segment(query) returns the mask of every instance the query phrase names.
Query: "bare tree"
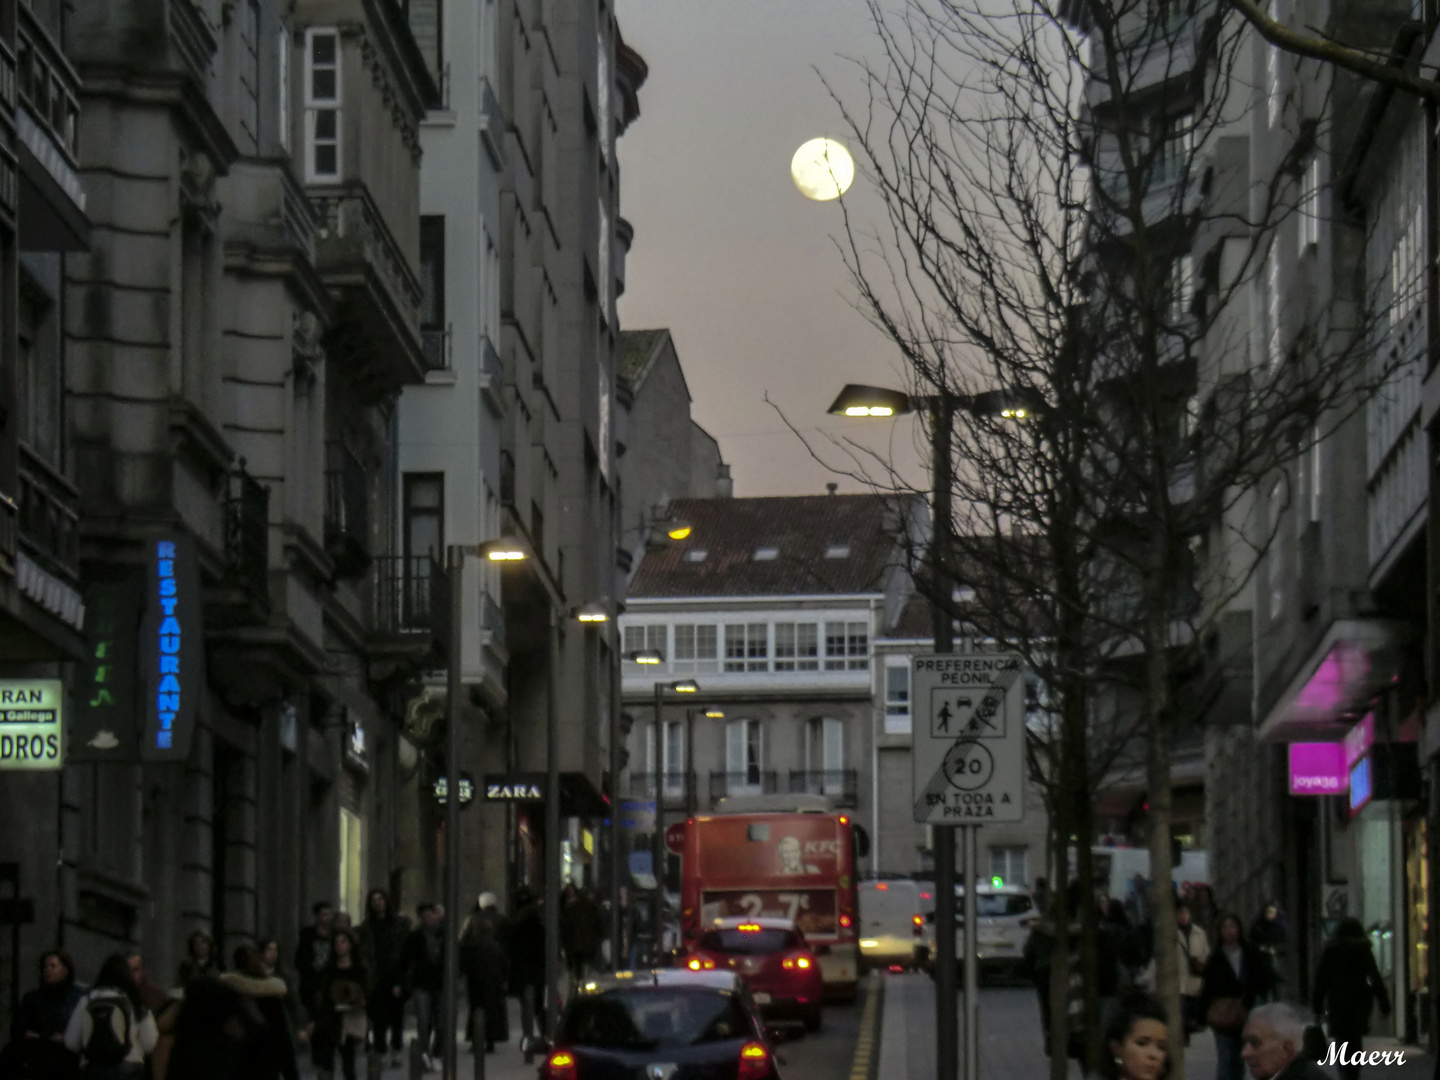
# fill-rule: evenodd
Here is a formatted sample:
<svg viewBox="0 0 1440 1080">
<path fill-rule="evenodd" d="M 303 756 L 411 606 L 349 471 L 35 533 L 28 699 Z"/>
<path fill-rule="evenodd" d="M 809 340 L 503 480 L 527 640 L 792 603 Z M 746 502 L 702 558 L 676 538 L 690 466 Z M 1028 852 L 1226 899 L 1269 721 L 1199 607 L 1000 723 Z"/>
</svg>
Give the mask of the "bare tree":
<svg viewBox="0 0 1440 1080">
<path fill-rule="evenodd" d="M 1302 200 L 1297 181 L 1322 131 L 1314 120 L 1258 151 L 1245 138 L 1255 97 L 1247 26 L 1223 0 L 1188 8 L 1161 0 L 913 0 L 890 15 L 870 3 L 884 61 L 861 65 L 869 93 L 859 102 L 835 95 L 885 212 L 883 227 L 867 227 L 846 208 L 842 248 L 864 311 L 900 350 L 912 399 L 927 403 L 924 425 L 953 425 L 954 561 L 917 574 L 917 585 L 981 636 L 1021 652 L 1045 685 L 1055 724 L 1034 730 L 1030 758 L 1055 816 L 1054 879 L 1060 886 L 1078 868 L 1087 1064 L 1099 1060 L 1098 945 L 1090 860 L 1094 793 L 1120 747 L 1138 733 L 1145 751 L 1156 985 L 1174 1018 L 1180 1018 L 1171 871 L 1171 755 L 1177 730 L 1192 720 L 1182 684 L 1203 662 L 1201 643 L 1222 612 L 1241 595 L 1277 528 L 1255 493 L 1290 467 L 1322 424 L 1349 415 L 1383 374 L 1365 366 L 1370 303 L 1358 278 L 1339 277 L 1285 333 L 1266 311 L 1277 242 Z M 1052 973 L 1052 1077 L 1065 1076 L 1071 911 L 1064 887 L 1054 890 L 1058 941 Z M 850 472 L 894 487 L 893 469 L 854 446 Z M 957 601 L 956 580 L 978 582 L 975 602 Z"/>
</svg>

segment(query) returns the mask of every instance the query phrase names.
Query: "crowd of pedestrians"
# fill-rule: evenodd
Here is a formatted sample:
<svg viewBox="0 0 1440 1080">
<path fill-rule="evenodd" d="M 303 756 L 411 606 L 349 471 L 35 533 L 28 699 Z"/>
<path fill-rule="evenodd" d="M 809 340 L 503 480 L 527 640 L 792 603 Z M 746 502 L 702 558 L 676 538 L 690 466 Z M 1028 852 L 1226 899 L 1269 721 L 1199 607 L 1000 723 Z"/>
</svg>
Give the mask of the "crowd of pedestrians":
<svg viewBox="0 0 1440 1080">
<path fill-rule="evenodd" d="M 448 933 L 443 908 L 429 901 L 418 905 L 414 922 L 394 912 L 387 892 L 373 890 L 358 928 L 329 902 L 317 902 L 293 952 L 293 968 L 286 968 L 278 940 L 239 943 L 225 967 L 212 936 L 198 929 L 187 938 L 184 958 L 168 988 L 155 984 L 140 952 L 118 953 L 105 959 L 89 986 L 81 983 L 72 957 L 57 949 L 41 956 L 37 985 L 19 1002 L 12 1015 L 9 1041 L 0 1052 L 0 1077 L 17 1080 L 299 1080 L 299 1063 L 307 1052 L 320 1080 L 356 1080 L 358 1059 L 368 1057 L 366 1076 L 401 1065 L 407 1005 L 413 1012 L 424 1068 L 434 1072 L 444 1034 L 442 1001 Z M 469 1004 L 466 1037 L 489 1052 L 509 1040 L 507 998 L 520 998 L 523 1035 L 543 1033 L 545 1020 L 545 922 L 541 898 L 522 886 L 507 917 L 492 892 L 482 893 L 460 931 L 458 961 Z M 561 943 L 569 977 L 580 980 L 598 963 L 604 934 L 600 909 L 591 895 L 569 886 L 561 900 Z"/>
<path fill-rule="evenodd" d="M 1357 919 L 1339 920 L 1321 955 L 1309 1002 L 1314 1020 L 1306 1022 L 1298 1008 L 1282 1001 L 1284 954 L 1290 930 L 1278 903 L 1266 902 L 1247 929 L 1238 914 L 1216 911 L 1210 888 L 1203 886 L 1176 894 L 1175 969 L 1182 1014 L 1175 1025 L 1152 1011 L 1159 1006 L 1146 995 L 1158 993 L 1149 900 L 1143 879 L 1137 879 L 1126 902 L 1100 896 L 1094 985 L 1102 1016 L 1127 1015 L 1138 1024 L 1160 1022 L 1167 1044 L 1189 1045 L 1191 1035 L 1209 1028 L 1216 1043 L 1216 1080 L 1267 1080 L 1284 1070 L 1287 1080 L 1303 1080 L 1293 1052 L 1281 1052 L 1285 1044 L 1297 1051 L 1308 1036 L 1312 1049 L 1327 1041 L 1319 1024 L 1324 1021 L 1329 1043 L 1348 1045 L 1348 1055 L 1359 1054 L 1375 1007 L 1388 1017 L 1392 1007 L 1369 940 Z M 1043 906 L 1025 947 L 1025 961 L 1039 997 L 1046 1051 L 1049 1055 L 1052 1007 L 1050 981 L 1057 936 L 1054 920 Z M 1070 956 L 1068 1055 L 1083 1057 L 1083 1018 L 1086 987 L 1078 953 Z M 1071 941 L 1078 940 L 1079 884 L 1072 881 L 1067 896 Z M 1338 1062 L 1341 1080 L 1358 1080 L 1360 1066 L 1347 1060 Z"/>
</svg>

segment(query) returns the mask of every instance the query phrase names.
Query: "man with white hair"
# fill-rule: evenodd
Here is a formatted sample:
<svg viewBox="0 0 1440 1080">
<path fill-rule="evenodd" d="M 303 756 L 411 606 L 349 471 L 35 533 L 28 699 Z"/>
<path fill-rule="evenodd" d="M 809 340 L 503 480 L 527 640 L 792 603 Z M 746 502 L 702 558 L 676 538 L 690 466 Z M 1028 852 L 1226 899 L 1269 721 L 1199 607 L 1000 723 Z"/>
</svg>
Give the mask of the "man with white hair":
<svg viewBox="0 0 1440 1080">
<path fill-rule="evenodd" d="M 1328 1080 L 1327 1075 L 1313 1059 L 1304 1053 L 1306 1022 L 1297 1009 L 1288 1003 L 1276 1002 L 1258 1006 L 1249 1013 L 1242 1035 L 1242 1058 L 1254 1080 Z"/>
</svg>

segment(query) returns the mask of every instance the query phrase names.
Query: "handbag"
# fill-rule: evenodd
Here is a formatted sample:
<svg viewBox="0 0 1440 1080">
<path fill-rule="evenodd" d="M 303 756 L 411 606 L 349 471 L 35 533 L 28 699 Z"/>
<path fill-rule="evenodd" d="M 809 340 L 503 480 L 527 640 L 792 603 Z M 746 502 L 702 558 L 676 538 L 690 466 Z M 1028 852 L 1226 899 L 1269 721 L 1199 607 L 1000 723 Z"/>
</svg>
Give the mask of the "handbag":
<svg viewBox="0 0 1440 1080">
<path fill-rule="evenodd" d="M 1243 999 L 1234 997 L 1221 997 L 1213 999 L 1207 1008 L 1206 1023 L 1212 1028 L 1223 1031 L 1235 1031 L 1243 1028 L 1247 1014 Z"/>
</svg>

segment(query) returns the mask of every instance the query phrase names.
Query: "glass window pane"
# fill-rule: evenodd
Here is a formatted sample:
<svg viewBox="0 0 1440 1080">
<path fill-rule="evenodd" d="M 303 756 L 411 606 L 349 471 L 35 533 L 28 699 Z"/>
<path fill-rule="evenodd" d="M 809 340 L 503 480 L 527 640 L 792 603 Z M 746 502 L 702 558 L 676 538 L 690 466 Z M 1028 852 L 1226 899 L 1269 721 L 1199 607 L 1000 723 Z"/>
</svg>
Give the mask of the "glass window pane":
<svg viewBox="0 0 1440 1080">
<path fill-rule="evenodd" d="M 311 90 L 312 100 L 318 102 L 329 102 L 335 100 L 337 95 L 337 72 L 333 69 L 313 69 L 312 73 Z"/>
<path fill-rule="evenodd" d="M 312 62 L 316 65 L 332 65 L 336 62 L 337 54 L 337 37 L 333 34 L 316 34 L 311 37 Z"/>
</svg>

